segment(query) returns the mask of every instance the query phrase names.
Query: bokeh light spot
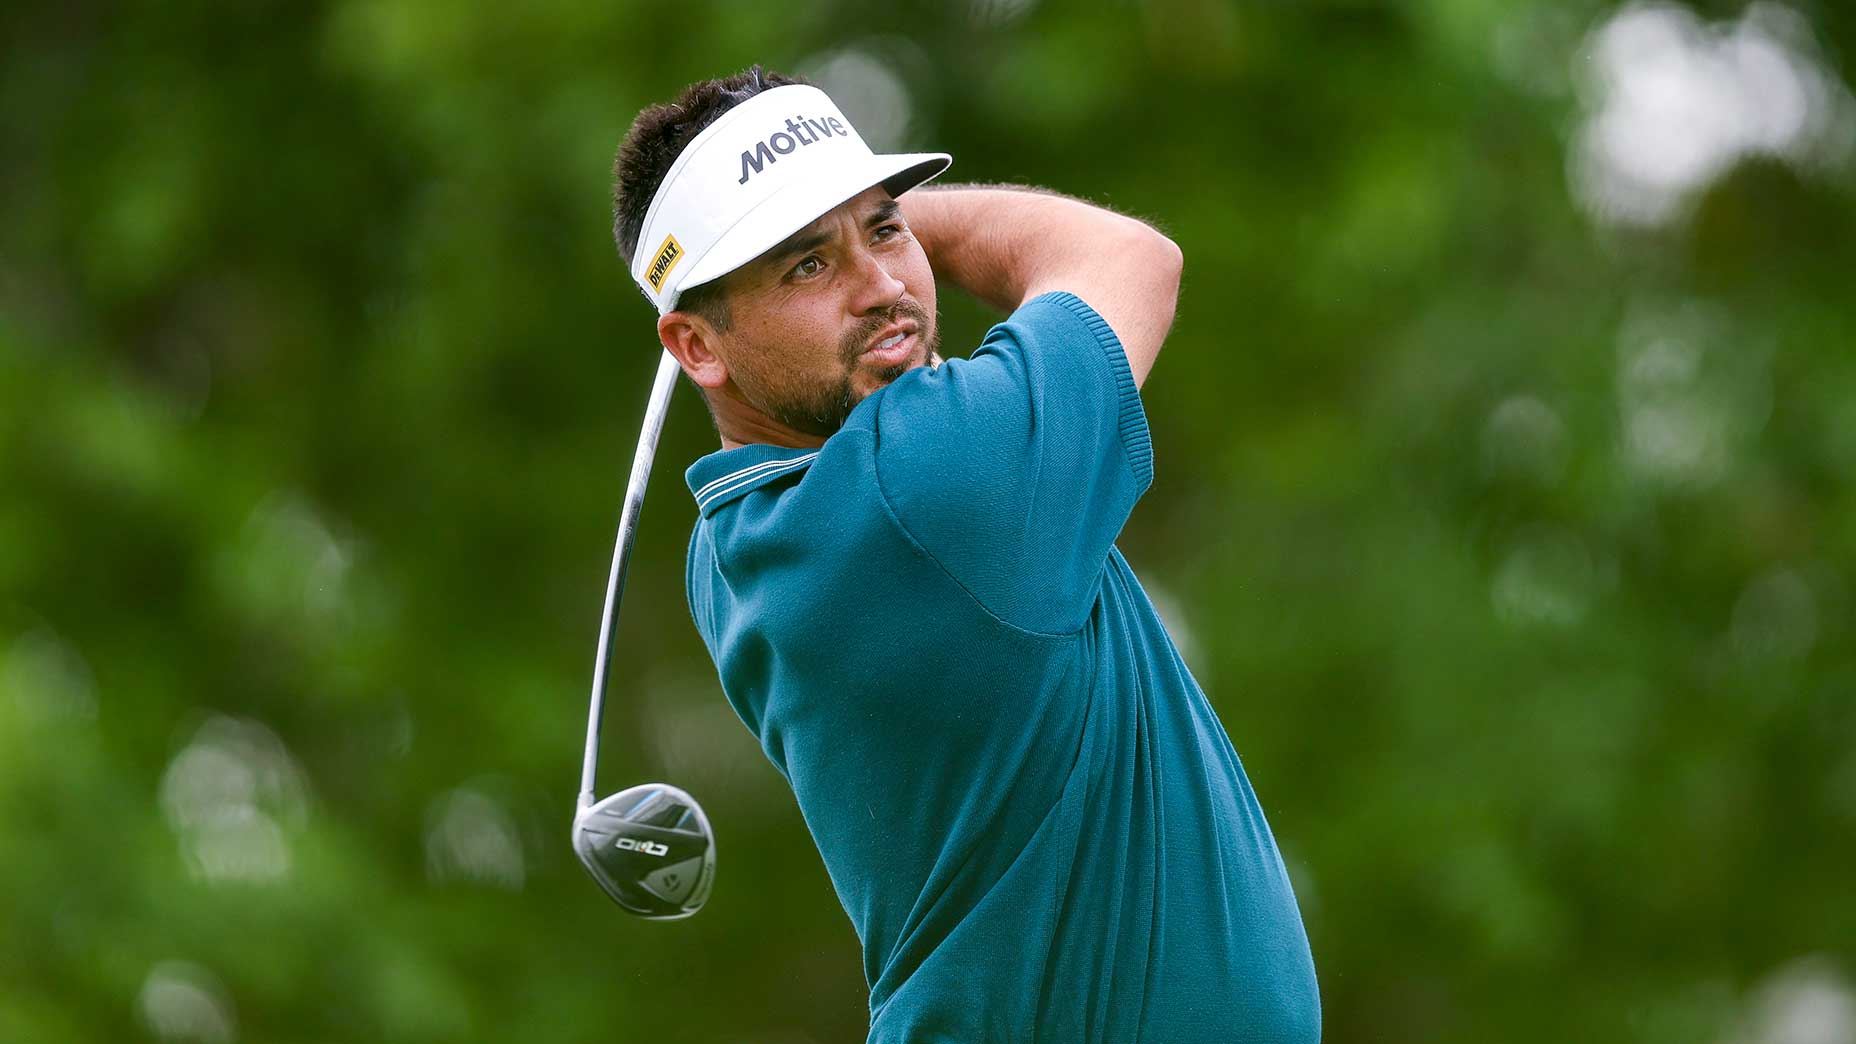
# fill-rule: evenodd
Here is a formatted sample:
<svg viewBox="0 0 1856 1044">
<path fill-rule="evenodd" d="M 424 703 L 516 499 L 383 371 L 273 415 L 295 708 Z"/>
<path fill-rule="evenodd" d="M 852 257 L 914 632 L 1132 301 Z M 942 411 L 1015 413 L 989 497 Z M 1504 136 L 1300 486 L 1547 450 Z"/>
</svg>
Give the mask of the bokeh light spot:
<svg viewBox="0 0 1856 1044">
<path fill-rule="evenodd" d="M 1613 16 L 1592 33 L 1582 56 L 1580 84 L 1588 111 L 1572 152 L 1573 188 L 1586 208 L 1602 222 L 1632 225 L 1659 225 L 1681 216 L 1695 194 L 1749 155 L 1772 155 L 1804 171 L 1840 166 L 1849 160 L 1856 102 L 1824 62 L 1808 24 L 1795 12 L 1777 4 L 1755 3 L 1731 24 L 1705 24 L 1685 7 L 1659 3 L 1631 5 Z"/>
<path fill-rule="evenodd" d="M 292 864 L 286 828 L 300 830 L 306 819 L 307 789 L 301 770 L 275 734 L 257 722 L 218 716 L 209 719 L 170 763 L 161 782 L 160 803 L 170 829 L 178 836 L 192 876 L 211 883 L 275 881 L 288 875 Z"/>
<path fill-rule="evenodd" d="M 146 977 L 138 999 L 139 1014 L 143 1023 L 153 1035 L 164 1041 L 227 1044 L 237 1038 L 235 1012 L 223 986 L 209 970 L 197 964 L 181 961 L 164 961 L 154 966 Z"/>
<path fill-rule="evenodd" d="M 523 888 L 526 877 L 526 861 L 515 821 L 501 803 L 481 790 L 471 787 L 459 787 L 437 797 L 427 809 L 426 848 L 427 878 L 436 883 L 460 881 L 516 891 Z"/>
<path fill-rule="evenodd" d="M 87 664 L 76 650 L 47 627 L 38 627 L 23 634 L 13 641 L 0 660 L 0 693 L 10 693 L 23 719 L 31 724 L 86 723 L 94 721 L 98 712 L 94 680 Z"/>
<path fill-rule="evenodd" d="M 1541 400 L 1533 395 L 1519 395 L 1504 400 L 1492 410 L 1482 432 L 1482 454 L 1485 471 L 1493 476 L 1523 477 L 1545 485 L 1561 477 L 1566 457 L 1566 429 L 1558 414 Z"/>
<path fill-rule="evenodd" d="M 801 66 L 801 73 L 833 98 L 870 147 L 877 152 L 893 151 L 904 147 L 911 138 L 913 127 L 913 111 L 910 93 L 894 64 L 870 50 L 859 48 L 847 48 L 808 58 Z"/>
<path fill-rule="evenodd" d="M 1856 1044 L 1856 991 L 1838 963 L 1826 955 L 1810 955 L 1794 961 L 1773 972 L 1759 987 L 1752 999 L 1739 1032 L 1729 1039 L 1728 1044 Z"/>
<path fill-rule="evenodd" d="M 1590 553 L 1583 542 L 1572 533 L 1558 530 L 1542 530 L 1524 536 L 1515 542 L 1496 571 L 1491 588 L 1491 600 L 1498 618 L 1513 624 L 1565 627 L 1579 623 L 1588 611 L 1595 587 L 1596 570 Z"/>
<path fill-rule="evenodd" d="M 1738 598 L 1733 609 L 1731 630 L 1734 649 L 1742 657 L 1753 660 L 1792 659 L 1807 653 L 1816 641 L 1819 629 L 1816 600 L 1811 587 L 1797 572 L 1786 568 L 1774 568 L 1754 578 Z"/>
</svg>

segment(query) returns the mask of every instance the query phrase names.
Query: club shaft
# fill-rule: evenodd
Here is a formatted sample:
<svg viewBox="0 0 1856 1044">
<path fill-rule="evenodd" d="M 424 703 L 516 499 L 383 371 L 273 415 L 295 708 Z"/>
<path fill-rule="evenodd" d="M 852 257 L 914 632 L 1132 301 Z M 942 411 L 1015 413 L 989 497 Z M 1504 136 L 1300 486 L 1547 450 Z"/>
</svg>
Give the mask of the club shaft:
<svg viewBox="0 0 1856 1044">
<path fill-rule="evenodd" d="M 607 585 L 592 685 L 585 755 L 579 801 L 582 809 L 593 804 L 600 731 L 606 685 L 610 669 L 611 642 L 641 508 L 666 414 L 680 366 L 667 350 L 660 360 L 631 469 Z"/>
</svg>

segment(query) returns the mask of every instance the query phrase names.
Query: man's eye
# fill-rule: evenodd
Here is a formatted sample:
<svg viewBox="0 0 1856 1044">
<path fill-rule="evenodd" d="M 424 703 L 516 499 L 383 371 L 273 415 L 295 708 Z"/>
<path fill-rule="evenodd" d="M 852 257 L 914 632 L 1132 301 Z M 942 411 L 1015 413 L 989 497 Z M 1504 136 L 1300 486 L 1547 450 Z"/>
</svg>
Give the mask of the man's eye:
<svg viewBox="0 0 1856 1044">
<path fill-rule="evenodd" d="M 875 235 L 880 239 L 886 239 L 895 237 L 901 235 L 902 231 L 901 226 L 897 224 L 890 224 L 879 227 L 876 231 Z"/>
<path fill-rule="evenodd" d="M 822 266 L 822 261 L 815 256 L 809 256 L 797 264 L 792 270 L 792 274 L 805 277 L 815 274 Z"/>
</svg>

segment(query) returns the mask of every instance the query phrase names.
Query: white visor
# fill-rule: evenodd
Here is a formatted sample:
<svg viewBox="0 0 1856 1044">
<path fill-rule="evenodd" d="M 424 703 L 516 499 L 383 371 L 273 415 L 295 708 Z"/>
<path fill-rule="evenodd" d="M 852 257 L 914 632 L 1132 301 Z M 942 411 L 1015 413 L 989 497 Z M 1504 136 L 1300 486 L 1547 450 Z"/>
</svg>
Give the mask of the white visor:
<svg viewBox="0 0 1856 1044">
<path fill-rule="evenodd" d="M 647 212 L 634 253 L 631 275 L 661 315 L 673 311 L 682 292 L 743 266 L 841 204 L 878 184 L 895 196 L 938 175 L 952 163 L 947 153 L 875 155 L 824 91 L 802 84 L 769 89 L 730 109 L 684 147 L 663 180 Z"/>
</svg>

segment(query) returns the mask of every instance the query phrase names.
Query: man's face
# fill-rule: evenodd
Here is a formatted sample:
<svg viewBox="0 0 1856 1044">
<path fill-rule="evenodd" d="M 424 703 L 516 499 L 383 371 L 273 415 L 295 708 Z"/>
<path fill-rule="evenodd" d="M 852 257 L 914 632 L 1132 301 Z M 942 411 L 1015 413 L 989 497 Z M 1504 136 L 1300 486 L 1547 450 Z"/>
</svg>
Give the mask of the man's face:
<svg viewBox="0 0 1856 1044">
<path fill-rule="evenodd" d="M 720 357 L 740 398 L 768 418 L 797 432 L 825 438 L 838 430 L 857 403 L 914 367 L 939 362 L 934 280 L 926 255 L 907 227 L 897 203 L 878 186 L 846 202 L 725 279 L 731 326 L 714 334 L 713 352 Z M 901 341 L 885 345 L 899 333 Z"/>
</svg>

